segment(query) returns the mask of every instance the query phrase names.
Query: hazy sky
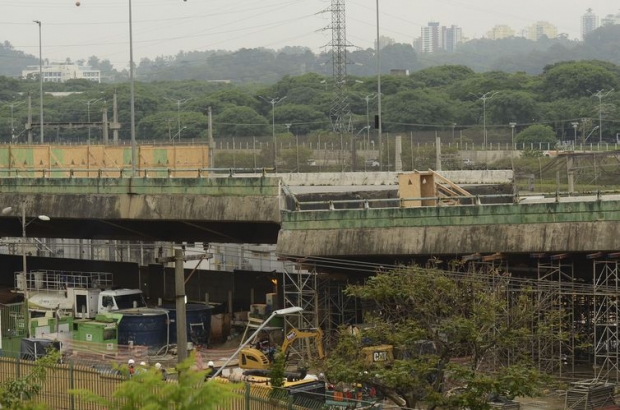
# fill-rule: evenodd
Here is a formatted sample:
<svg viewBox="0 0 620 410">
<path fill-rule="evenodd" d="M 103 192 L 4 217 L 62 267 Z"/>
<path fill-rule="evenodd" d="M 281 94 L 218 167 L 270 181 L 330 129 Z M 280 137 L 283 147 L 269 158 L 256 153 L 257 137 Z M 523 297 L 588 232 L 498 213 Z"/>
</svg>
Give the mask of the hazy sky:
<svg viewBox="0 0 620 410">
<path fill-rule="evenodd" d="M 331 14 L 324 11 L 330 8 L 332 0 L 132 0 L 133 16 L 134 59 L 137 63 L 141 58 L 174 55 L 180 51 L 219 49 L 233 50 L 260 47 L 278 49 L 288 45 L 304 45 L 319 53 L 331 41 Z M 76 7 L 74 0 L 0 0 L 0 41 L 9 41 L 16 49 L 38 56 L 38 26 L 32 20 L 42 21 L 43 57 L 53 62 L 63 61 L 68 57 L 75 61 L 95 55 L 102 59 L 108 59 L 118 68 L 128 67 L 129 49 L 128 0 L 81 0 L 81 5 Z M 380 30 L 382 35 L 394 38 L 397 42 L 408 43 L 420 35 L 420 28 L 430 21 L 438 21 L 443 25 L 459 25 L 467 38 L 482 37 L 495 24 L 506 24 L 519 31 L 539 20 L 548 21 L 555 25 L 560 33 L 567 33 L 571 39 L 581 37 L 581 17 L 588 7 L 601 17 L 619 12 L 620 4 L 611 0 L 380 0 Z M 353 46 L 363 48 L 372 47 L 376 36 L 376 0 L 346 0 L 347 39 Z"/>
</svg>

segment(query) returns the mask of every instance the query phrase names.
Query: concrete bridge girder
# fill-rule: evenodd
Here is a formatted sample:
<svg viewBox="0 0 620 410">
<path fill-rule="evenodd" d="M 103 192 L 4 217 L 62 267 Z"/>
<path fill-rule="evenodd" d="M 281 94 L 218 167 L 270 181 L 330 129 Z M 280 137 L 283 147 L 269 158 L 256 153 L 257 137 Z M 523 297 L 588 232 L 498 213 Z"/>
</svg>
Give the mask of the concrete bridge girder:
<svg viewBox="0 0 620 410">
<path fill-rule="evenodd" d="M 620 221 L 590 222 L 568 224 L 541 224 L 500 226 L 496 225 L 437 227 L 406 227 L 382 229 L 284 230 L 279 233 L 277 248 L 277 254 L 296 256 L 351 257 L 360 255 L 373 256 L 400 255 L 453 255 L 457 254 L 507 252 L 514 253 L 547 252 L 584 252 L 620 249 L 620 238 L 616 233 L 620 228 Z"/>
<path fill-rule="evenodd" d="M 0 186 L 0 207 L 11 206 L 18 210 L 23 203 L 29 220 L 28 236 L 37 237 L 138 240 L 147 241 L 191 241 L 239 243 L 275 243 L 280 224 L 280 212 L 281 202 L 279 182 L 275 179 L 255 178 L 243 181 L 237 178 L 145 180 L 93 179 L 3 180 Z M 0 216 L 0 236 L 21 236 L 21 223 L 16 217 L 19 213 Z M 34 221 L 35 215 L 45 214 L 52 219 L 48 222 Z"/>
</svg>

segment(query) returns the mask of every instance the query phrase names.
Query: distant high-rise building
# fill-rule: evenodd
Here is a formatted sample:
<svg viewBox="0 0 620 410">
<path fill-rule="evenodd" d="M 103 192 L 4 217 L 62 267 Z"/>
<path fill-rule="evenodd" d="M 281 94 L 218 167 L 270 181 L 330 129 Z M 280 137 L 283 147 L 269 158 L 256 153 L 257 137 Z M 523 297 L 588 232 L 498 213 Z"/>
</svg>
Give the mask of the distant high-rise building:
<svg viewBox="0 0 620 410">
<path fill-rule="evenodd" d="M 465 40 L 462 34 L 462 30 L 459 26 L 453 25 L 448 27 L 444 26 L 440 27 L 439 22 L 429 22 L 427 26 L 421 28 L 421 36 L 413 41 L 413 46 L 415 50 L 421 53 L 431 53 L 442 50 L 442 51 L 455 52 L 459 44 L 464 42 Z"/>
<path fill-rule="evenodd" d="M 455 52 L 459 44 L 462 43 L 462 29 L 455 25 L 448 27 L 442 27 L 442 37 L 442 49 L 449 52 Z"/>
<path fill-rule="evenodd" d="M 379 38 L 380 46 L 381 50 L 387 46 L 394 45 L 396 42 L 394 38 L 389 37 L 381 35 Z M 377 41 L 376 40 L 374 41 L 375 51 L 377 48 Z"/>
<path fill-rule="evenodd" d="M 431 53 L 439 50 L 442 43 L 440 27 L 439 26 L 439 22 L 429 22 L 427 26 L 421 28 L 421 37 L 422 45 L 421 52 Z"/>
<path fill-rule="evenodd" d="M 585 39 L 586 36 L 597 28 L 599 27 L 599 19 L 597 15 L 593 13 L 592 9 L 590 7 L 586 12 L 581 19 L 581 29 L 582 39 Z"/>
<path fill-rule="evenodd" d="M 492 29 L 488 31 L 486 37 L 493 40 L 497 40 L 501 39 L 515 36 L 515 31 L 510 27 L 506 25 L 495 25 Z"/>
<path fill-rule="evenodd" d="M 529 27 L 527 31 L 527 39 L 534 41 L 538 41 L 541 37 L 545 36 L 551 39 L 557 37 L 557 28 L 552 24 L 548 22 L 544 21 L 538 21 Z"/>
<path fill-rule="evenodd" d="M 606 26 L 611 25 L 620 24 L 620 13 L 616 14 L 609 14 L 601 20 L 601 26 Z"/>
</svg>

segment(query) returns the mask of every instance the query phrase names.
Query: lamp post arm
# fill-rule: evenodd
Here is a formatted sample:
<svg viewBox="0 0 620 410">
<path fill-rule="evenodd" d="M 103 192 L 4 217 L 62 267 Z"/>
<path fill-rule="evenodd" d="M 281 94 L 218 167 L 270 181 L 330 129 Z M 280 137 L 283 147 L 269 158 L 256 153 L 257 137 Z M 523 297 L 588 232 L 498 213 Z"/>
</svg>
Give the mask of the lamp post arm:
<svg viewBox="0 0 620 410">
<path fill-rule="evenodd" d="M 250 341 L 254 339 L 258 334 L 274 317 L 278 315 L 278 311 L 274 311 L 255 331 L 255 332 L 246 339 L 239 347 L 220 367 L 210 378 L 209 381 L 213 380 L 217 376 L 221 374 L 223 370 L 234 358 L 238 356 L 239 352 L 246 346 L 248 345 Z"/>
</svg>

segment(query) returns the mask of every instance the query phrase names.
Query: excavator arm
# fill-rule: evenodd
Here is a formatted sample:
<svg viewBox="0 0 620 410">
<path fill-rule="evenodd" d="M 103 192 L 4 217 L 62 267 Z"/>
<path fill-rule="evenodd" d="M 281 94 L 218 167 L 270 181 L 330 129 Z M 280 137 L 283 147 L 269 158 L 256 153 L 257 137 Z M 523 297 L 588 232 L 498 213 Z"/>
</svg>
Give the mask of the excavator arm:
<svg viewBox="0 0 620 410">
<path fill-rule="evenodd" d="M 323 345 L 323 333 L 321 329 L 309 329 L 301 330 L 293 328 L 285 335 L 285 339 L 281 347 L 281 352 L 286 358 L 286 353 L 294 341 L 300 339 L 313 338 L 315 341 L 318 357 L 319 359 L 323 359 L 325 356 Z M 269 369 L 271 362 L 267 356 L 260 350 L 252 347 L 246 347 L 239 352 L 239 367 L 243 369 L 248 369 L 262 370 Z"/>
<path fill-rule="evenodd" d="M 307 329 L 301 330 L 293 328 L 285 335 L 285 339 L 281 348 L 282 354 L 286 354 L 287 350 L 288 350 L 292 343 L 299 339 L 314 338 L 316 342 L 317 353 L 319 359 L 323 359 L 325 357 L 323 345 L 323 333 L 321 329 Z"/>
</svg>

